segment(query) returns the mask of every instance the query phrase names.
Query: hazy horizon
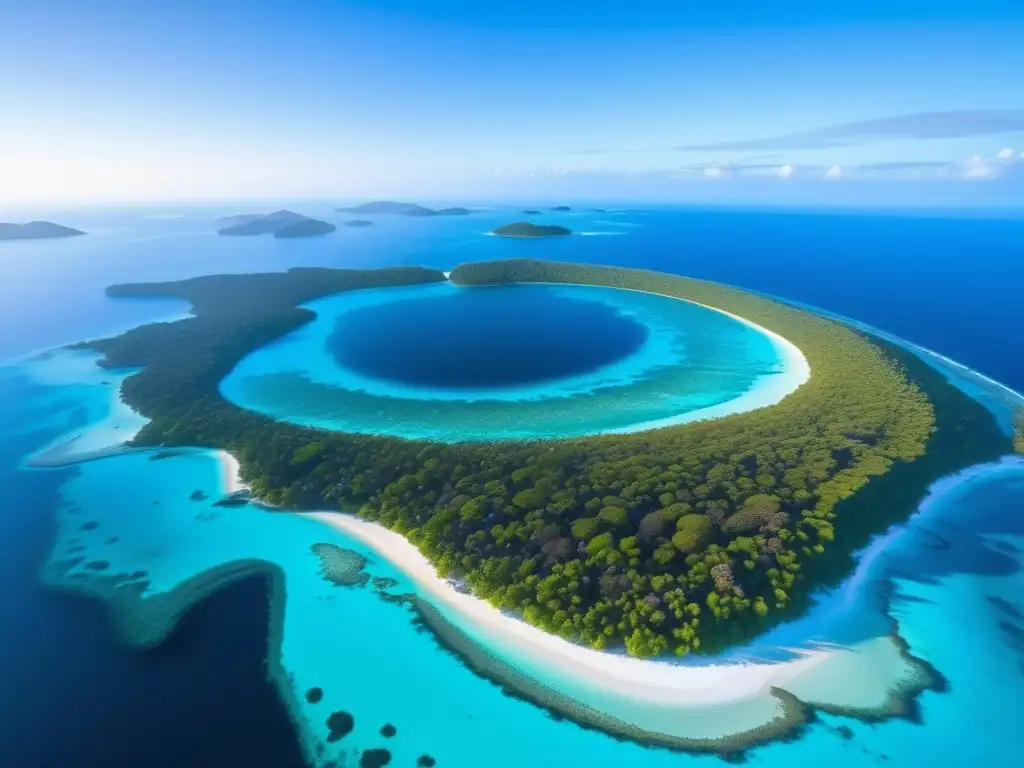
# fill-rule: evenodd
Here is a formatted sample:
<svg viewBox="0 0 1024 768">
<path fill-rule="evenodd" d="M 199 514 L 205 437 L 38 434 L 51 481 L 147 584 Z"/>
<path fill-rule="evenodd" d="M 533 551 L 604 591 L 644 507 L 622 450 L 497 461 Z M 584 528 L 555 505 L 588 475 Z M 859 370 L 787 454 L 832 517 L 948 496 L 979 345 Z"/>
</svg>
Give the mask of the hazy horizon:
<svg viewBox="0 0 1024 768">
<path fill-rule="evenodd" d="M 556 7 L 528 0 L 512 11 L 456 0 L 439 0 L 425 8 L 411 0 L 222 4 L 215 8 L 196 2 L 137 4 L 100 0 L 88 6 L 63 0 L 44 0 L 3 13 L 4 44 L 0 49 L 0 88 L 5 118 L 0 125 L 0 209 L 15 210 L 74 204 L 310 199 L 353 200 L 404 198 L 472 203 L 496 200 L 859 206 L 1023 206 L 1024 193 L 1024 6 L 1010 1 L 930 4 L 916 0 L 818 5 L 800 0 L 692 9 L 659 0 L 637 7 L 567 3 Z"/>
</svg>

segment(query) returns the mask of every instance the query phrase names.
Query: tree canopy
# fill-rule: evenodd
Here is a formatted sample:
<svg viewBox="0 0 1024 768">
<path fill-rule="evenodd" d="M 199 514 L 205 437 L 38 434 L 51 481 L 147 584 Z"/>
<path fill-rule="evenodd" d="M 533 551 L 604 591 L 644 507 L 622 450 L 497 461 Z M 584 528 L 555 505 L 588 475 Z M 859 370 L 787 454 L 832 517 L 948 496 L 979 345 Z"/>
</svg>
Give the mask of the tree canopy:
<svg viewBox="0 0 1024 768">
<path fill-rule="evenodd" d="M 591 284 L 647 291 L 694 301 L 740 315 L 791 340 L 811 365 L 811 379 L 773 407 L 641 433 L 562 440 L 445 444 L 323 431 L 272 420 L 234 405 L 221 396 L 217 384 L 245 354 L 310 321 L 313 313 L 297 305 L 340 290 L 443 280 L 439 272 L 409 268 L 376 271 L 298 270 L 275 275 L 219 276 L 175 283 L 111 288 L 113 295 L 174 295 L 192 300 L 195 318 L 154 324 L 90 345 L 104 353 L 104 366 L 141 368 L 124 382 L 122 393 L 129 405 L 151 420 L 138 436 L 139 444 L 209 445 L 232 451 L 257 496 L 285 508 L 341 507 L 407 536 L 444 575 L 458 574 L 477 595 L 545 630 L 597 648 L 620 645 L 633 655 L 703 651 L 748 638 L 805 605 L 811 590 L 850 569 L 851 555 L 869 536 L 910 513 L 935 477 L 1005 452 L 1010 445 L 989 414 L 916 357 L 830 319 L 728 286 L 641 270 L 521 260 L 461 265 L 450 278 L 465 286 L 537 281 Z"/>
</svg>

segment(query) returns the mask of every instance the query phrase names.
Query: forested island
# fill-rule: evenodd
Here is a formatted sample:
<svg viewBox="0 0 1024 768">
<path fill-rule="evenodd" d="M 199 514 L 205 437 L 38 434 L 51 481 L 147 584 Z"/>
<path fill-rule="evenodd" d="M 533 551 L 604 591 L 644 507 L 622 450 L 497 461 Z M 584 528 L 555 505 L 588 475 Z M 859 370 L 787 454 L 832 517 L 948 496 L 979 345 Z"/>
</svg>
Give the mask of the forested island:
<svg viewBox="0 0 1024 768">
<path fill-rule="evenodd" d="M 335 225 L 321 220 L 311 219 L 306 219 L 282 227 L 273 231 L 273 237 L 278 238 L 294 238 L 320 236 L 332 233 L 336 230 Z"/>
<path fill-rule="evenodd" d="M 222 236 L 251 236 L 271 234 L 276 238 L 295 238 L 326 235 L 336 230 L 335 225 L 287 210 L 281 210 L 268 214 L 244 214 L 223 218 L 218 223 L 218 234 Z"/>
<path fill-rule="evenodd" d="M 562 237 L 573 234 L 571 229 L 555 225 L 540 225 L 523 221 L 502 226 L 493 230 L 492 234 L 500 237 L 513 238 L 539 238 Z"/>
<path fill-rule="evenodd" d="M 375 201 L 357 206 L 336 208 L 338 212 L 367 215 L 378 214 L 394 214 L 412 217 L 423 217 L 465 215 L 471 214 L 471 210 L 461 207 L 450 207 L 438 209 L 433 209 L 413 203 L 390 201 Z"/>
<path fill-rule="evenodd" d="M 85 235 L 85 232 L 48 221 L 32 221 L 22 224 L 0 222 L 0 241 L 19 240 L 53 239 L 73 237 Z"/>
<path fill-rule="evenodd" d="M 295 269 L 284 273 L 212 276 L 171 283 L 112 286 L 109 296 L 175 296 L 192 302 L 194 317 L 140 327 L 119 336 L 83 344 L 102 353 L 105 368 L 139 367 L 121 386 L 125 402 L 150 420 L 135 441 L 140 445 L 198 445 L 222 448 L 236 455 L 256 497 L 284 508 L 348 509 L 406 536 L 445 574 L 461 580 L 478 596 L 551 633 L 597 648 L 622 647 L 636 657 L 710 651 L 750 639 L 771 625 L 805 610 L 810 593 L 850 573 L 853 554 L 875 534 L 912 514 L 935 478 L 1008 453 L 1012 443 L 988 411 L 911 353 L 821 316 L 725 285 L 648 271 L 528 260 L 461 264 L 449 276 L 459 286 L 486 286 L 517 282 L 575 283 L 640 290 L 698 302 L 739 315 L 783 336 L 800 348 L 811 366 L 811 379 L 775 406 L 641 433 L 564 440 L 449 444 L 323 431 L 273 420 L 224 400 L 217 385 L 243 356 L 312 320 L 313 312 L 298 305 L 343 290 L 444 281 L 443 272 L 417 268 L 374 270 Z"/>
</svg>

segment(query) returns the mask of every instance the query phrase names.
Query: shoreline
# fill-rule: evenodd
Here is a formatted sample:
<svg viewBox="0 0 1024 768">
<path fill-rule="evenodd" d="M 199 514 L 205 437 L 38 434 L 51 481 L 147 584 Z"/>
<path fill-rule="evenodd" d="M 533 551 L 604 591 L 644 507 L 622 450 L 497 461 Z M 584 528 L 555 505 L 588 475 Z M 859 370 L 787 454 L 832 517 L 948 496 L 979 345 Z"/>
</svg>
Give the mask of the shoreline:
<svg viewBox="0 0 1024 768">
<path fill-rule="evenodd" d="M 241 464 L 234 455 L 225 450 L 214 450 L 214 454 L 219 461 L 220 469 L 220 478 L 223 494 L 228 495 L 250 490 L 249 486 L 241 478 Z"/>
<path fill-rule="evenodd" d="M 754 376 L 748 389 L 722 402 L 679 412 L 665 411 L 670 415 L 608 427 L 593 428 L 550 435 L 513 435 L 486 433 L 456 436 L 398 429 L 360 425 L 338 425 L 329 418 L 283 418 L 269 410 L 253 409 L 284 422 L 321 429 L 402 439 L 423 440 L 448 444 L 466 442 L 557 440 L 631 434 L 728 417 L 776 405 L 809 381 L 812 375 L 810 363 L 797 345 L 777 332 L 736 314 L 712 305 L 657 292 L 614 286 L 600 286 L 583 283 L 530 281 L 516 284 L 526 286 L 539 285 L 557 289 L 595 289 L 632 293 L 683 302 L 727 317 L 754 331 L 768 341 L 775 353 L 774 370 Z M 340 385 L 334 380 L 304 373 L 312 382 L 382 396 L 417 400 L 450 402 L 486 400 L 494 397 L 486 393 L 434 392 L 427 398 L 418 390 L 391 383 L 381 389 L 382 384 L 347 371 Z M 520 388 L 493 399 L 511 403 L 527 400 L 540 402 L 561 397 L 575 397 L 577 392 L 585 391 L 584 382 L 599 371 L 559 382 L 562 389 L 555 395 L 547 394 L 548 387 Z M 242 396 L 225 386 L 237 372 L 237 368 L 220 383 L 220 390 L 226 399 L 242 408 L 254 409 Z M 436 291 L 442 285 L 457 290 L 468 290 L 490 286 L 464 285 L 448 280 L 429 286 Z M 411 290 L 405 287 L 359 290 L 369 304 L 373 295 L 380 291 Z M 357 298 L 352 306 L 335 311 L 334 318 L 365 305 Z M 630 361 L 631 357 L 607 366 L 604 373 Z M 338 294 L 317 301 L 341 300 L 347 294 Z M 625 381 L 627 374 L 616 373 Z M 423 286 L 414 286 L 412 290 L 422 290 Z M 441 273 L 449 278 L 451 271 Z"/>
<path fill-rule="evenodd" d="M 793 342 L 774 331 L 743 317 L 714 306 L 662 294 L 653 294 L 680 301 L 684 301 L 727 316 L 759 332 L 770 340 L 779 357 L 783 370 L 760 376 L 750 389 L 732 400 L 672 417 L 645 422 L 627 427 L 603 432 L 603 434 L 626 434 L 663 428 L 688 423 L 709 420 L 751 411 L 777 404 L 811 379 L 812 371 L 805 355 Z M 617 290 L 635 290 L 621 288 Z"/>
<path fill-rule="evenodd" d="M 421 615 L 447 645 L 470 667 L 520 696 L 587 726 L 654 745 L 727 754 L 790 733 L 812 719 L 811 709 L 834 710 L 869 719 L 899 716 L 906 710 L 904 702 L 932 684 L 925 667 L 907 654 L 897 637 L 880 637 L 849 647 L 825 646 L 794 651 L 796 658 L 782 662 L 736 661 L 691 665 L 638 659 L 579 646 L 530 625 L 469 594 L 458 591 L 438 575 L 426 557 L 408 539 L 377 524 L 340 512 L 309 512 L 296 514 L 322 523 L 362 543 L 400 569 L 414 583 Z"/>
<path fill-rule="evenodd" d="M 763 375 L 758 378 L 750 389 L 735 398 L 718 404 L 676 415 L 588 434 L 583 436 L 594 436 L 610 434 L 630 434 L 719 418 L 752 411 L 777 404 L 811 379 L 812 372 L 810 365 L 802 351 L 792 342 L 778 333 L 746 318 L 715 306 L 658 292 L 615 286 L 603 286 L 611 289 L 656 296 L 692 304 L 724 315 L 760 333 L 770 340 L 780 359 L 783 370 Z M 535 281 L 507 283 L 519 285 L 534 285 L 594 287 L 586 283 Z M 489 287 L 472 285 L 467 286 L 452 282 L 456 287 Z"/>
</svg>

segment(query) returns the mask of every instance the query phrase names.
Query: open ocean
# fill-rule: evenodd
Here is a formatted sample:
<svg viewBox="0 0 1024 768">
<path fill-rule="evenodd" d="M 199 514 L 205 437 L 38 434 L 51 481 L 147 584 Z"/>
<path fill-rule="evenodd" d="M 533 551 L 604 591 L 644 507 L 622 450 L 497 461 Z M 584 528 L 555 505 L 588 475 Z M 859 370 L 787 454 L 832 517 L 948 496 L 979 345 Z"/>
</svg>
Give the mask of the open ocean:
<svg viewBox="0 0 1024 768">
<path fill-rule="evenodd" d="M 0 243 L 0 359 L 11 363 L 0 369 L 0 595 L 0 765 L 39 768 L 63 766 L 302 766 L 300 738 L 267 675 L 268 578 L 246 577 L 196 605 L 161 646 L 145 652 L 121 649 L 99 602 L 44 589 L 39 577 L 67 514 L 87 515 L 120 542 L 109 545 L 111 562 L 153 561 L 152 577 L 174 581 L 230 555 L 273 557 L 291 584 L 305 584 L 309 542 L 329 541 L 360 550 L 331 533 L 276 515 L 229 510 L 198 525 L 191 491 L 217 492 L 219 465 L 207 454 L 155 463 L 133 455 L 54 470 L 23 469 L 24 458 L 69 430 L 98 421 L 107 403 L 102 389 L 48 384 L 26 377 L 18 361 L 31 353 L 183 314 L 179 301 L 107 300 L 102 291 L 110 283 L 162 280 L 222 272 L 268 271 L 303 265 L 362 268 L 412 264 L 449 269 L 460 262 L 520 256 L 642 267 L 726 282 L 846 315 L 944 355 L 1018 390 L 1024 390 L 1024 300 L 1024 214 L 967 212 L 924 215 L 650 207 L 546 214 L 536 220 L 569 226 L 583 236 L 542 241 L 500 240 L 485 233 L 521 217 L 520 206 L 431 219 L 375 216 L 375 228 L 340 230 L 323 239 L 217 238 L 212 221 L 253 207 L 113 208 L 39 212 L 39 216 L 91 233 L 65 241 Z M 829 598 L 858 607 L 859 593 L 893 587 L 892 611 L 914 653 L 932 663 L 949 680 L 949 691 L 922 695 L 918 722 L 902 720 L 873 725 L 824 714 L 799 740 L 751 749 L 749 764 L 769 767 L 831 765 L 946 766 L 1019 764 L 1019 724 L 1024 690 L 1024 465 L 1010 463 L 965 481 L 927 507 L 912 523 L 879 542 L 880 555 L 858 580 Z M 370 592 L 322 595 L 311 578 L 305 596 L 287 608 L 284 651 L 301 675 L 331 667 L 325 691 L 355 716 L 357 747 L 391 749 L 394 765 L 414 765 L 418 755 L 430 753 L 440 766 L 671 766 L 718 763 L 718 759 L 637 747 L 550 717 L 473 675 L 411 625 L 401 609 L 374 599 Z M 288 203 L 301 213 L 341 222 L 326 203 Z M 301 554 L 266 554 L 292 535 Z M 385 743 L 376 732 L 387 720 L 399 733 Z M 330 637 L 331 656 L 304 641 Z M 383 563 L 371 563 L 370 573 L 400 578 Z M 363 357 L 364 365 L 395 364 Z M 328 625 L 325 615 L 346 617 Z"/>
</svg>

